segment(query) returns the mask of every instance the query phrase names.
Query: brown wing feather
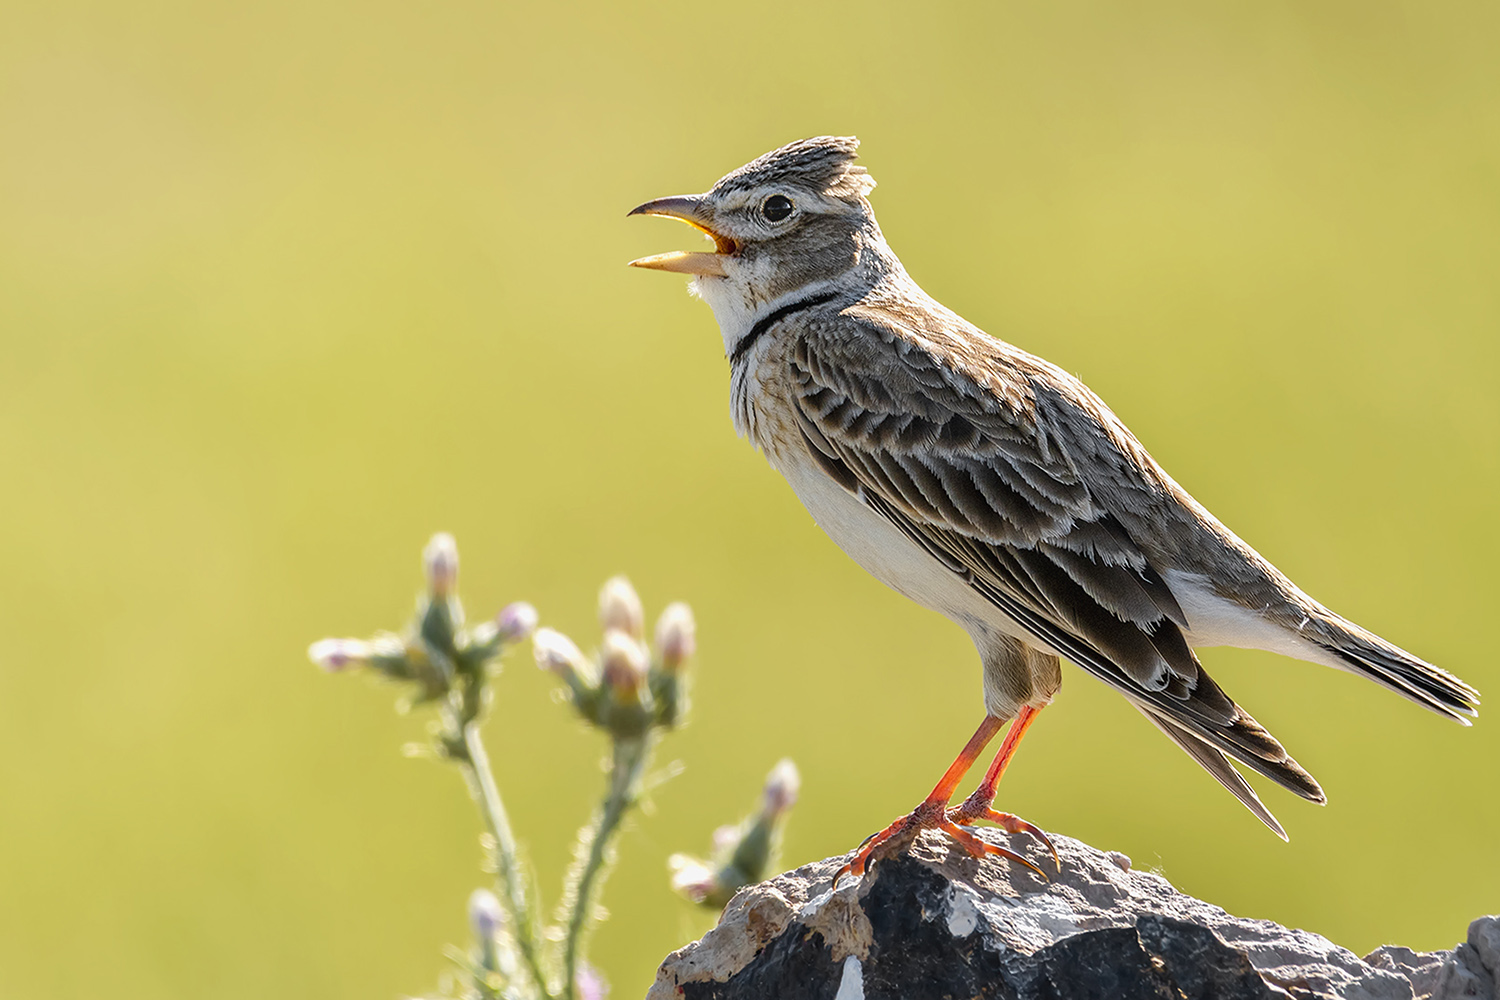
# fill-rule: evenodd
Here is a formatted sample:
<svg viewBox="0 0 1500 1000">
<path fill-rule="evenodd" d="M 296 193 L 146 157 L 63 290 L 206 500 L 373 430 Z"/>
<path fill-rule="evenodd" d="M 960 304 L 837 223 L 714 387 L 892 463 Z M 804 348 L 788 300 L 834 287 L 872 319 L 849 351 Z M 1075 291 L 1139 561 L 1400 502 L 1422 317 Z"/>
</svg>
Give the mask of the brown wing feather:
<svg viewBox="0 0 1500 1000">
<path fill-rule="evenodd" d="M 1154 712 L 1141 706 L 1137 706 L 1148 720 L 1195 760 L 1276 834 L 1284 840 L 1288 839 L 1284 829 L 1276 818 L 1264 805 L 1254 791 L 1219 750 Z"/>
<path fill-rule="evenodd" d="M 864 306 L 832 323 L 812 323 L 794 348 L 791 364 L 798 420 L 811 453 L 827 472 L 1043 643 L 1126 695 L 1265 821 L 1270 814 L 1254 807 L 1225 774 L 1224 752 L 1302 796 L 1322 802 L 1322 790 L 1279 744 L 1207 676 L 1182 634 L 1186 617 L 1157 569 L 1079 474 L 1080 464 L 1115 478 L 1112 490 L 1150 489 L 1150 483 L 1129 481 L 1129 460 L 1098 443 L 1065 433 L 1067 422 L 1049 421 L 1021 367 L 985 370 L 986 385 L 958 362 L 927 349 L 908 331 L 898 337 L 893 325 L 901 321 Z"/>
</svg>

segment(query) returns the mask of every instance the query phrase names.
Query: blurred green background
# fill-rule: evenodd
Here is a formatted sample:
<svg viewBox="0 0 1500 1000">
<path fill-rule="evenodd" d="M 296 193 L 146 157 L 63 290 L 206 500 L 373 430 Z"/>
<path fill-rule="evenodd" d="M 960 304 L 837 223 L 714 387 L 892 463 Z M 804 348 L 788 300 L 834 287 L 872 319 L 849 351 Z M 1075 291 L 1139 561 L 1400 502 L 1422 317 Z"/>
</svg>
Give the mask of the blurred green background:
<svg viewBox="0 0 1500 1000">
<path fill-rule="evenodd" d="M 443 943 L 465 941 L 464 901 L 477 875 L 476 818 L 455 773 L 398 755 L 426 720 L 392 713 L 393 691 L 317 672 L 304 658 L 309 640 L 398 625 L 409 611 L 428 534 L 456 533 L 473 615 L 527 597 L 547 622 L 591 643 L 595 588 L 609 573 L 630 573 L 653 614 L 671 598 L 691 601 L 701 627 L 693 722 L 662 751 L 688 765 L 626 836 L 594 954 L 622 998 L 641 995 L 662 955 L 705 930 L 706 919 L 667 892 L 664 860 L 749 810 L 770 764 L 790 754 L 805 776 L 784 859 L 789 866 L 846 850 L 923 796 L 980 718 L 979 669 L 964 635 L 872 581 L 823 537 L 782 482 L 729 427 L 726 368 L 712 314 L 673 276 L 627 270 L 629 258 L 697 244 L 681 225 L 624 216 L 646 198 L 697 190 L 766 149 L 813 133 L 858 133 L 883 228 L 916 280 L 972 320 L 1084 377 L 1194 495 L 1323 602 L 1495 694 L 1500 427 L 1500 8 L 1492 3 L 1148 3 L 775 5 L 270 2 L 251 4 L 7 2 L 0 9 L 0 635 L 0 996 L 392 997 L 433 987 Z M 1327 810 L 1260 786 L 1293 837 L 1283 845 L 1114 694 L 1073 670 L 1004 783 L 1001 804 L 1048 828 L 1119 850 L 1233 912 L 1310 927 L 1359 952 L 1389 940 L 1424 949 L 1452 946 L 1473 916 L 1500 909 L 1500 719 L 1463 731 L 1357 678 L 1260 653 L 1210 651 L 1208 667 L 1326 785 Z M 602 787 L 599 740 L 549 699 L 550 680 L 513 657 L 488 731 L 499 779 L 552 905 L 570 841 Z"/>
</svg>

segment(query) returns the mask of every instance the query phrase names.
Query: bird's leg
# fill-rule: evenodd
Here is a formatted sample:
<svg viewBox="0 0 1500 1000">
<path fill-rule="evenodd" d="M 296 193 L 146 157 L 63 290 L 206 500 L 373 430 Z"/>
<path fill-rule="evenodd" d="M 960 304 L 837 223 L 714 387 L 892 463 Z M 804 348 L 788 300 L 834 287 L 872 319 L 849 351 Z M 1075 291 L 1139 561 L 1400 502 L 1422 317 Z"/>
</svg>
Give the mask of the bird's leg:
<svg viewBox="0 0 1500 1000">
<path fill-rule="evenodd" d="M 992 806 L 1000 779 L 1026 731 L 1041 710 L 1029 705 L 1023 707 L 1012 722 L 1001 745 L 982 782 L 966 800 L 955 808 L 947 810 L 946 819 L 963 827 L 982 819 L 994 822 L 1009 833 L 1026 832 L 1046 845 L 1060 870 L 1060 861 L 1056 849 L 1043 831 L 1015 815 L 994 810 Z M 1006 852 L 1011 858 L 1017 856 Z"/>
<path fill-rule="evenodd" d="M 844 874 L 862 875 L 872 861 L 896 853 L 910 844 L 921 830 L 930 828 L 941 829 L 973 855 L 998 854 L 1011 858 L 1042 874 L 1034 865 L 1014 853 L 987 843 L 948 818 L 948 805 L 959 783 L 989 742 L 1004 724 L 1004 720 L 988 715 L 929 795 L 913 811 L 867 839 L 849 862 L 844 865 L 833 878 L 835 885 Z"/>
</svg>

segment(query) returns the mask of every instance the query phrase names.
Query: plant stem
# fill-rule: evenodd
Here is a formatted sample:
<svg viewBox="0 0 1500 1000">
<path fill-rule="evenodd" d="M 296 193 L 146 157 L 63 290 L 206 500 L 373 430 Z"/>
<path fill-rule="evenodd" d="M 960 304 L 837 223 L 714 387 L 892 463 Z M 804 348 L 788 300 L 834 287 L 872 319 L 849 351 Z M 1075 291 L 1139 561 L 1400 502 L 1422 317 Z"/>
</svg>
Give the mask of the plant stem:
<svg viewBox="0 0 1500 1000">
<path fill-rule="evenodd" d="M 464 754 L 457 757 L 472 795 L 481 812 L 489 834 L 493 840 L 492 856 L 500 898 L 504 901 L 514 921 L 516 943 L 541 997 L 551 998 L 542 964 L 523 874 L 518 860 L 515 840 L 480 736 L 478 722 L 462 724 Z M 450 724 L 456 722 L 456 718 L 450 717 Z"/>
<path fill-rule="evenodd" d="M 591 836 L 588 856 L 581 871 L 568 916 L 564 948 L 564 965 L 561 997 L 565 1000 L 575 1000 L 578 954 L 591 906 L 591 896 L 594 885 L 606 867 L 610 844 L 630 806 L 634 804 L 641 777 L 649 760 L 654 734 L 649 732 L 639 737 L 613 740 L 608 793 Z"/>
</svg>

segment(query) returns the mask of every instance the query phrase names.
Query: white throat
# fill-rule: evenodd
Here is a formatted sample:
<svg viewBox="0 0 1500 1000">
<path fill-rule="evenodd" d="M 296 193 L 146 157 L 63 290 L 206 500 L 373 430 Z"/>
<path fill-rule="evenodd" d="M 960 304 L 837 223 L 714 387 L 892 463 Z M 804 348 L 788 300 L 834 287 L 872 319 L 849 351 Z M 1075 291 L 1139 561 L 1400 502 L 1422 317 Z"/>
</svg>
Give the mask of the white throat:
<svg viewBox="0 0 1500 1000">
<path fill-rule="evenodd" d="M 732 357 L 743 339 L 748 336 L 757 323 L 788 304 L 817 295 L 839 285 L 839 278 L 812 282 L 768 300 L 757 299 L 750 289 L 750 284 L 737 274 L 726 278 L 708 277 L 696 277 L 689 286 L 690 293 L 700 298 L 710 306 L 720 327 L 726 357 Z"/>
<path fill-rule="evenodd" d="M 747 265 L 742 261 L 735 261 L 727 277 L 699 276 L 689 284 L 690 292 L 699 297 L 710 306 L 721 329 L 726 357 L 732 354 L 735 347 L 761 317 L 780 303 L 766 303 L 759 300 L 751 289 L 759 283 L 756 279 L 770 276 L 754 273 L 760 270 L 769 270 L 769 260 L 756 265 Z"/>
</svg>

